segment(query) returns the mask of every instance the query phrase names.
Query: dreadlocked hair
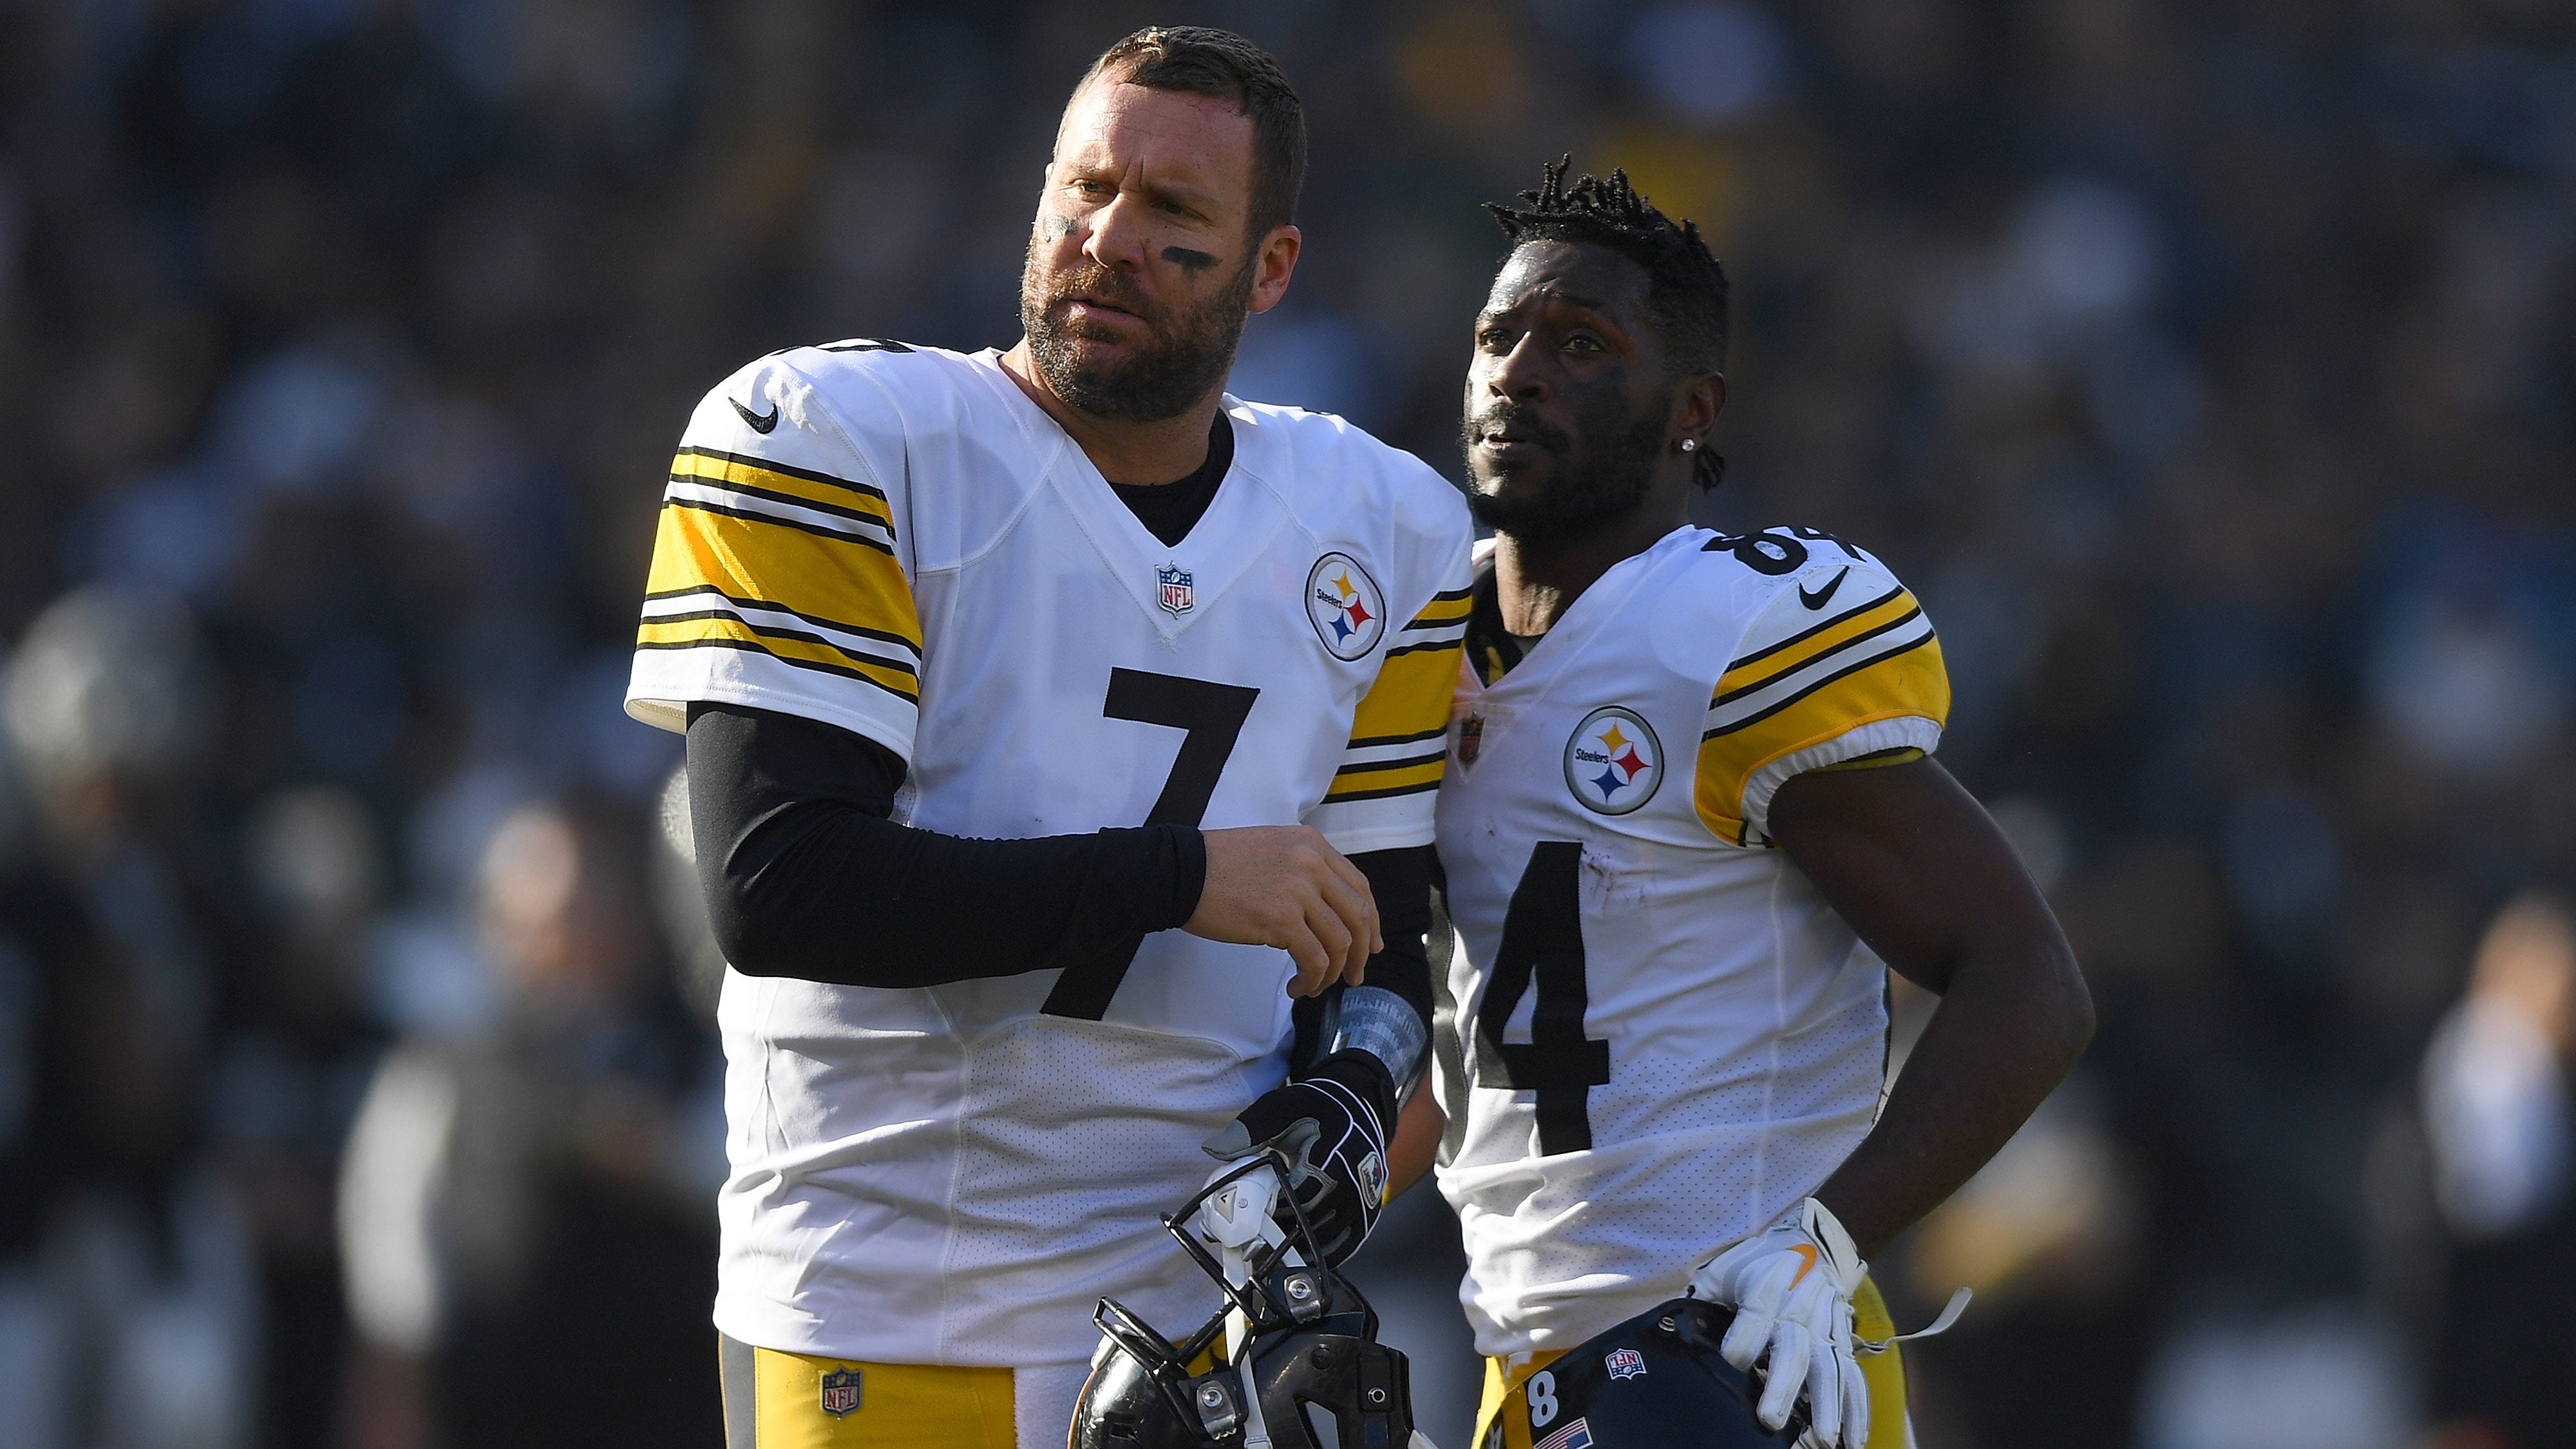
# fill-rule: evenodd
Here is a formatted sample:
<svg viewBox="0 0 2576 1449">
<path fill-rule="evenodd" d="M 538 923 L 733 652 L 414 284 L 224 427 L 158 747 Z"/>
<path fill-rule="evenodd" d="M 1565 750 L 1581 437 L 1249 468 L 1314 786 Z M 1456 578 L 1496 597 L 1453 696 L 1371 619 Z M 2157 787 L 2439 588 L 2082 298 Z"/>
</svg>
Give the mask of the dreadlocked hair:
<svg viewBox="0 0 2576 1449">
<path fill-rule="evenodd" d="M 1678 377 L 1722 373 L 1728 336 L 1728 281 L 1695 222 L 1670 218 L 1637 192 L 1622 168 L 1613 170 L 1606 181 L 1587 173 L 1567 183 L 1570 154 L 1543 167 L 1541 187 L 1518 193 L 1526 207 L 1484 203 L 1514 248 L 1536 241 L 1555 240 L 1605 247 L 1638 263 L 1649 275 L 1648 303 Z M 1695 453 L 1696 482 L 1701 489 L 1714 489 L 1722 479 L 1724 460 L 1705 445 Z"/>
</svg>

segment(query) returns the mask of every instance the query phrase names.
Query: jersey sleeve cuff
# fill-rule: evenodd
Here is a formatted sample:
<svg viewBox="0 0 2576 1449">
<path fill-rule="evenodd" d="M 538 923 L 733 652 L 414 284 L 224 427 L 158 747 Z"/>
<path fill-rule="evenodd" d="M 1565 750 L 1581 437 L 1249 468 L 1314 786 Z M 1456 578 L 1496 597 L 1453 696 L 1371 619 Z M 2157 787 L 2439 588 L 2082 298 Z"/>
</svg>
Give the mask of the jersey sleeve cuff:
<svg viewBox="0 0 2576 1449">
<path fill-rule="evenodd" d="M 1380 799 L 1325 801 L 1310 812 L 1304 822 L 1319 832 L 1334 849 L 1347 856 L 1376 851 L 1409 848 L 1432 844 L 1436 841 L 1435 814 L 1437 779 L 1427 787 L 1413 793 Z"/>
<path fill-rule="evenodd" d="M 884 746 L 910 767 L 917 714 L 911 702 L 888 693 L 880 700 L 855 690 L 827 696 L 798 687 L 797 670 L 761 656 L 733 651 L 697 650 L 676 651 L 638 650 L 625 701 L 626 712 L 641 723 L 685 734 L 690 703 L 726 704 L 791 715 L 842 728 Z"/>
<path fill-rule="evenodd" d="M 1748 840 L 1768 837 L 1768 809 L 1779 787 L 1799 774 L 1885 751 L 1910 748 L 1929 754 L 1936 749 L 1941 732 L 1938 723 L 1921 716 L 1905 716 L 1869 722 L 1831 739 L 1771 761 L 1755 771 L 1746 784 L 1742 805 Z"/>
</svg>

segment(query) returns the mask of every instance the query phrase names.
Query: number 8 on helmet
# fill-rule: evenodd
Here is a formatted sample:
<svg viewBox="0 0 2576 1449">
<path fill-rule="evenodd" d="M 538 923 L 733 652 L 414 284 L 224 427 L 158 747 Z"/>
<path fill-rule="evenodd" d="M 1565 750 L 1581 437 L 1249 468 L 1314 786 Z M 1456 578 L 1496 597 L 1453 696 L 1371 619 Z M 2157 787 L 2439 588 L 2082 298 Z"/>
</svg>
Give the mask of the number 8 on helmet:
<svg viewBox="0 0 2576 1449">
<path fill-rule="evenodd" d="M 1734 1314 L 1724 1306 L 1697 1299 L 1673 1299 L 1616 1326 L 1553 1359 L 1520 1383 L 1517 1408 L 1499 1413 L 1482 1449 L 1527 1445 L 1532 1449 L 1749 1449 L 1796 1445 L 1806 1426 L 1804 1406 L 1777 1432 L 1763 1430 L 1755 1414 L 1757 1386 L 1720 1356 L 1719 1345 Z M 1512 1416 L 1527 1427 L 1527 1439 L 1513 1432 Z"/>
</svg>

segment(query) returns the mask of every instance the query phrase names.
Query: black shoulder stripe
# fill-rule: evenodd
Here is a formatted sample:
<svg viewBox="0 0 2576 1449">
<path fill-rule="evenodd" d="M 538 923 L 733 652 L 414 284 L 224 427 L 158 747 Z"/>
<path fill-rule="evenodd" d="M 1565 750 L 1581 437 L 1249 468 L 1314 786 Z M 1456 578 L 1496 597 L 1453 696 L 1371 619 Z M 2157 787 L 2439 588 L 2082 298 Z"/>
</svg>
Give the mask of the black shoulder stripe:
<svg viewBox="0 0 2576 1449">
<path fill-rule="evenodd" d="M 1732 690 L 1712 696 L 1711 708 L 1751 695 L 1823 662 L 1842 657 L 1869 641 L 1880 637 L 1922 618 L 1922 612 L 1918 606 L 1897 617 L 1855 635 L 1844 643 L 1793 664 Z"/>
<path fill-rule="evenodd" d="M 1726 672 L 1754 663 L 1793 646 L 1871 609 L 1878 608 L 1906 591 L 1900 583 L 1887 593 L 1828 618 L 1807 629 L 1731 661 L 1726 668 Z"/>
<path fill-rule="evenodd" d="M 698 456 L 780 474 L 885 500 L 887 495 L 875 486 L 753 455 L 739 454 L 696 445 L 683 445 L 675 451 L 681 455 Z M 698 480 L 721 485 L 726 480 L 702 478 Z"/>
</svg>

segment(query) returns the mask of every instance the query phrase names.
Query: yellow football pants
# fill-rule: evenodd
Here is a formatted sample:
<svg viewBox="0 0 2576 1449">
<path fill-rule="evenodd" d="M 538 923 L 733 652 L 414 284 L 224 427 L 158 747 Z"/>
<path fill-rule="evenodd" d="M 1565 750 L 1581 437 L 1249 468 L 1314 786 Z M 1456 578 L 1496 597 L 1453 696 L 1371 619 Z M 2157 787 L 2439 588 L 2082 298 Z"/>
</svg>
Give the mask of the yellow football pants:
<svg viewBox="0 0 2576 1449">
<path fill-rule="evenodd" d="M 727 1449 L 983 1449 L 1017 1449 L 1012 1368 L 887 1364 L 815 1357 L 759 1348 L 724 1337 L 720 1343 Z"/>
<path fill-rule="evenodd" d="M 1533 1449 L 1526 1414 L 1500 1412 L 1507 1403 L 1516 1403 L 1523 1384 L 1532 1375 L 1564 1355 L 1565 1350 L 1532 1353 L 1521 1363 L 1487 1357 L 1475 1442 L 1479 1449 Z M 1858 1360 L 1870 1397 L 1870 1428 L 1866 1449 L 1912 1449 L 1901 1348 L 1892 1345 L 1885 1353 Z M 1853 1298 L 1856 1336 L 1881 1341 L 1894 1335 L 1892 1321 L 1874 1282 L 1865 1278 Z"/>
</svg>

